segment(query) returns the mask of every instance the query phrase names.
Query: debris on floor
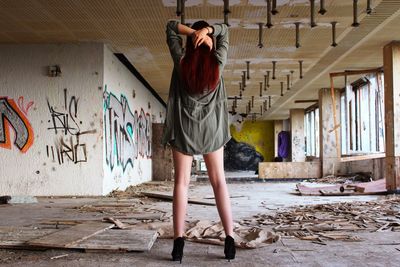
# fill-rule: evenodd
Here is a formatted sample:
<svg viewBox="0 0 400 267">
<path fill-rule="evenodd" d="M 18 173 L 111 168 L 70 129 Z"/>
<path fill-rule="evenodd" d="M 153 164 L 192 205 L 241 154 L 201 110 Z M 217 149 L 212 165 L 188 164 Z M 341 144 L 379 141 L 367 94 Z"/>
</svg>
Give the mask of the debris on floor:
<svg viewBox="0 0 400 267">
<path fill-rule="evenodd" d="M 55 229 L 41 229 L 29 227 L 0 227 L 0 248 L 35 249 L 33 250 L 44 249 L 74 249 L 83 250 L 87 252 L 104 251 L 149 251 L 157 238 L 157 231 L 138 229 L 110 229 L 114 224 L 98 222 L 93 221 L 79 224 L 61 230 Z"/>
<path fill-rule="evenodd" d="M 339 184 L 324 186 L 315 187 L 313 186 L 308 186 L 300 183 L 296 185 L 297 189 L 296 193 L 306 196 L 335 196 L 358 195 L 385 194 L 387 192 L 386 187 L 386 180 L 384 179 L 374 181 L 361 183 Z"/>
<path fill-rule="evenodd" d="M 371 172 L 359 172 L 355 173 L 350 173 L 343 175 L 337 176 L 331 175 L 320 178 L 313 180 L 319 183 L 326 183 L 337 184 L 339 183 L 343 184 L 350 183 L 365 182 L 369 182 L 373 181 Z"/>
<path fill-rule="evenodd" d="M 245 225 L 262 227 L 267 226 L 275 232 L 280 233 L 285 236 L 289 236 L 296 237 L 302 240 L 308 240 L 320 242 L 321 244 L 329 240 L 359 241 L 358 237 L 354 236 L 354 232 L 361 231 L 377 232 L 400 231 L 400 197 L 394 196 L 375 201 L 367 202 L 360 202 L 311 205 L 307 206 L 301 206 L 284 211 L 278 211 L 273 214 L 260 214 L 248 219 L 242 220 L 240 224 Z"/>
</svg>

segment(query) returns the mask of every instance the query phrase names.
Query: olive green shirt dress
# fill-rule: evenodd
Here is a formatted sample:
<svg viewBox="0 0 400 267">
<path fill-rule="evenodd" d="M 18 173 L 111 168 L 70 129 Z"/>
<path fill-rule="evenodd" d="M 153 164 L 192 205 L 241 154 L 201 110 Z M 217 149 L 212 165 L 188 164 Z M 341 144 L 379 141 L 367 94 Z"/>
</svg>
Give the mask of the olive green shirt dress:
<svg viewBox="0 0 400 267">
<path fill-rule="evenodd" d="M 217 150 L 226 144 L 231 138 L 229 129 L 227 99 L 222 75 L 227 59 L 229 41 L 227 24 L 218 24 L 212 25 L 213 29 L 213 35 L 216 39 L 216 45 L 215 54 L 219 64 L 219 72 L 220 78 L 215 90 L 204 94 L 194 95 L 189 95 L 185 89 L 181 77 L 180 62 L 184 54 L 182 46 L 182 38 L 179 36 L 177 27 L 179 23 L 178 21 L 168 21 L 166 28 L 167 41 L 174 65 L 171 81 L 162 141 L 165 146 L 168 143 L 176 150 L 188 155 L 206 154 Z"/>
</svg>

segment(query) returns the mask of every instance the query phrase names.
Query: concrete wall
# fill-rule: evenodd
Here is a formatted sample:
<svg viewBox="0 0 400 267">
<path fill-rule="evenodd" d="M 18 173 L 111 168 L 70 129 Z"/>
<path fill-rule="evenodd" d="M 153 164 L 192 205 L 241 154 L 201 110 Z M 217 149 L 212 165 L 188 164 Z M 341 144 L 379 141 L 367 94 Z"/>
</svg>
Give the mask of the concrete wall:
<svg viewBox="0 0 400 267">
<path fill-rule="evenodd" d="M 102 111 L 103 45 L 98 44 L 45 45 L 0 45 L 0 114 L 4 120 L 0 120 L 0 148 L 0 195 L 98 195 L 102 194 L 103 159 L 102 144 Z M 47 66 L 59 64 L 62 72 L 61 77 L 48 77 Z"/>
<path fill-rule="evenodd" d="M 86 43 L 80 44 L 0 45 L 0 191 L 0 195 L 100 195 L 109 193 L 113 189 L 119 189 L 151 179 L 151 122 L 163 122 L 166 110 L 156 99 L 103 44 Z M 59 65 L 62 73 L 60 77 L 49 77 L 48 66 Z M 114 130 L 110 122 L 119 128 Z M 109 132 L 113 135 L 103 135 Z"/>
<path fill-rule="evenodd" d="M 255 147 L 257 152 L 261 153 L 264 157 L 264 161 L 273 161 L 274 155 L 274 125 L 273 121 L 254 121 L 256 122 L 249 121 L 245 121 L 240 124 L 240 127 L 236 127 L 237 123 L 232 124 L 230 128 L 232 137 L 239 142 L 243 142 L 251 145 Z"/>
<path fill-rule="evenodd" d="M 304 109 L 290 109 L 290 118 L 291 140 L 291 162 L 304 162 L 306 158 L 305 151 L 305 143 L 304 120 L 304 113 L 305 115 Z"/>
<path fill-rule="evenodd" d="M 134 185 L 151 180 L 152 176 L 152 122 L 159 123 L 164 121 L 165 113 L 165 109 L 161 104 L 125 66 L 114 56 L 110 50 L 104 49 L 104 87 L 103 103 L 104 115 L 104 155 L 103 159 L 104 173 L 103 192 L 107 193 L 116 188 L 122 190 L 130 185 Z"/>
</svg>

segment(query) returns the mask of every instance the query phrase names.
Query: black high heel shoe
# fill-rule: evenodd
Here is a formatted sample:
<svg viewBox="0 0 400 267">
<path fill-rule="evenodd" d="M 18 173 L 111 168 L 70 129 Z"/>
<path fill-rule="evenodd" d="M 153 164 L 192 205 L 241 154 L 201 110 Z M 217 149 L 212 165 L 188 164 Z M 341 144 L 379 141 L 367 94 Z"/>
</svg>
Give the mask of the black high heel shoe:
<svg viewBox="0 0 400 267">
<path fill-rule="evenodd" d="M 233 237 L 232 237 L 228 235 L 225 240 L 225 247 L 224 249 L 225 259 L 229 260 L 229 261 L 235 258 L 236 250 L 234 241 Z"/>
<path fill-rule="evenodd" d="M 172 256 L 172 260 L 175 261 L 180 261 L 181 264 L 182 262 L 183 253 L 184 243 L 184 239 L 183 237 L 179 237 L 174 240 L 173 249 L 171 254 Z"/>
</svg>

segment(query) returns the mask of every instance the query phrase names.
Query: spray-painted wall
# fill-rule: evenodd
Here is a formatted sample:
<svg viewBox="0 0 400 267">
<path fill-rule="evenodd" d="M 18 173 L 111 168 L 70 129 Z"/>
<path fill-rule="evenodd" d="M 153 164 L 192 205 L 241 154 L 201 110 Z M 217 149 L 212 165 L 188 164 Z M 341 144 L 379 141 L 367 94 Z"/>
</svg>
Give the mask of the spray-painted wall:
<svg viewBox="0 0 400 267">
<path fill-rule="evenodd" d="M 151 179 L 151 122 L 162 122 L 166 110 L 155 98 L 119 61 L 103 44 L 85 43 L 87 44 L 74 44 L 0 45 L 0 195 L 104 195 L 117 188 L 122 189 L 131 184 L 137 184 Z M 48 66 L 59 65 L 61 73 L 59 77 L 49 77 Z M 134 89 L 136 97 L 131 96 Z"/>
<path fill-rule="evenodd" d="M 109 192 L 115 188 L 124 189 L 128 186 L 137 184 L 151 180 L 152 176 L 152 122 L 159 123 L 163 122 L 165 114 L 165 109 L 161 104 L 143 85 L 107 48 L 104 53 L 104 62 L 105 66 L 104 73 L 103 111 L 104 119 L 104 175 L 103 192 Z"/>
<path fill-rule="evenodd" d="M 0 195 L 98 195 L 102 193 L 102 133 L 101 129 L 102 111 L 101 107 L 102 95 L 103 59 L 103 45 L 99 44 L 69 45 L 0 45 L 0 182 Z M 60 65 L 61 77 L 49 77 L 48 66 Z"/>
<path fill-rule="evenodd" d="M 231 124 L 230 129 L 232 137 L 239 142 L 243 142 L 251 145 L 255 147 L 257 152 L 261 153 L 264 158 L 264 161 L 273 161 L 274 155 L 274 125 L 273 121 L 254 121 L 256 122 L 248 121 L 244 121 L 240 123 L 235 123 Z"/>
</svg>

